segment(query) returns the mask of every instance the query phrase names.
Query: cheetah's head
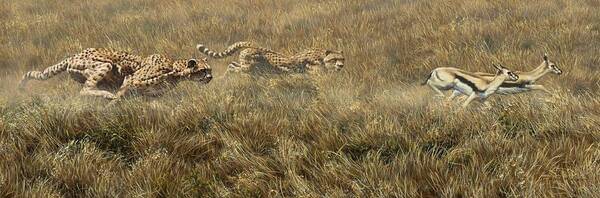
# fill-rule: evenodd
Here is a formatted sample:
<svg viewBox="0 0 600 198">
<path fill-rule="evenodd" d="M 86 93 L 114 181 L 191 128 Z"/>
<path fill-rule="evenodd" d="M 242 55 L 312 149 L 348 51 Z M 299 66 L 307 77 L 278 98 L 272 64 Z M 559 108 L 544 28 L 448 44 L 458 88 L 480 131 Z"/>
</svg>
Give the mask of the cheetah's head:
<svg viewBox="0 0 600 198">
<path fill-rule="evenodd" d="M 344 66 L 344 61 L 345 59 L 342 51 L 340 51 L 326 50 L 324 59 L 323 60 L 324 64 L 325 62 L 325 67 L 327 70 L 331 70 L 340 71 Z"/>
<path fill-rule="evenodd" d="M 212 79 L 212 70 L 206 58 L 204 58 L 199 60 L 195 59 L 191 59 L 187 60 L 187 67 L 186 69 L 190 80 L 205 84 L 210 82 Z"/>
</svg>

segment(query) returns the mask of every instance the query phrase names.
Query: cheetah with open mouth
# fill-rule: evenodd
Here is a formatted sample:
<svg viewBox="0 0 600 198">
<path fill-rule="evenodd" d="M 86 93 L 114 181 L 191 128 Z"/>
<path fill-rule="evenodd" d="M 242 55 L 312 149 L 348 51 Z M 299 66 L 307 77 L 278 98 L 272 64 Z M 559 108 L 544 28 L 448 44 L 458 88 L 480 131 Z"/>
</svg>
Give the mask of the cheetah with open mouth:
<svg viewBox="0 0 600 198">
<path fill-rule="evenodd" d="M 82 95 L 100 97 L 112 100 L 134 93 L 153 96 L 159 95 L 183 80 L 190 80 L 207 83 L 212 79 L 212 71 L 205 58 L 200 60 L 192 59 L 173 60 L 165 56 L 157 54 L 152 55 L 145 58 L 127 52 L 102 48 L 89 48 L 41 71 L 32 71 L 25 73 L 19 85 L 22 90 L 29 80 L 46 80 L 65 71 L 77 82 L 85 84 L 80 93 Z M 110 92 L 111 89 L 118 89 L 117 94 Z"/>
</svg>

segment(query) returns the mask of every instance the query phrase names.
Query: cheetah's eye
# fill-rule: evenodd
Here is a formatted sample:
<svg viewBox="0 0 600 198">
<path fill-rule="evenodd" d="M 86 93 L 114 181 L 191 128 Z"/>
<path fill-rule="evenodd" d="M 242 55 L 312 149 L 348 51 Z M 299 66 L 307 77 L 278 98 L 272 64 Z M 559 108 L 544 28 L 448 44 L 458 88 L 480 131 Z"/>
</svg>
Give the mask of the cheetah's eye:
<svg viewBox="0 0 600 198">
<path fill-rule="evenodd" d="M 190 59 L 189 61 L 188 59 L 187 66 L 188 68 L 192 68 L 197 66 L 198 62 L 194 59 Z"/>
</svg>

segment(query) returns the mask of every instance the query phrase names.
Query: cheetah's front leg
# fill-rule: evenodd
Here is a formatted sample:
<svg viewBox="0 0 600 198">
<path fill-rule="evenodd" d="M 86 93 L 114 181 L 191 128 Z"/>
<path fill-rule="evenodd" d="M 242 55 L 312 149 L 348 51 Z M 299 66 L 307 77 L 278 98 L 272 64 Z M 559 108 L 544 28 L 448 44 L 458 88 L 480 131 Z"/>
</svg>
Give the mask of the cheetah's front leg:
<svg viewBox="0 0 600 198">
<path fill-rule="evenodd" d="M 111 101 L 109 102 L 108 106 L 113 106 L 121 100 L 130 93 L 130 88 L 132 85 L 132 84 L 129 79 L 130 77 L 129 75 L 127 78 L 126 76 L 121 86 L 115 95 L 115 98 Z"/>
<path fill-rule="evenodd" d="M 249 64 L 246 64 L 242 63 L 242 64 L 235 62 L 231 62 L 228 66 L 227 72 L 232 72 L 237 73 L 244 72 L 248 72 L 249 68 L 250 68 Z"/>
<path fill-rule="evenodd" d="M 130 91 L 129 86 L 122 86 L 117 93 L 114 99 L 108 103 L 108 107 L 113 106 L 117 103 L 121 101 L 123 97 L 127 95 Z"/>
<path fill-rule="evenodd" d="M 148 89 L 152 87 L 156 87 L 163 82 L 170 76 L 172 76 L 175 71 L 170 71 L 172 72 L 165 73 L 146 79 L 139 79 L 139 76 L 136 74 L 129 76 L 125 78 L 122 85 L 119 90 L 116 94 L 115 99 L 110 102 L 109 107 L 115 104 L 130 94 L 135 93 L 143 95 L 149 95 Z M 161 93 L 160 90 L 157 95 Z"/>
<path fill-rule="evenodd" d="M 240 71 L 240 67 L 241 67 L 239 63 L 235 62 L 231 62 L 228 66 L 227 72 L 228 71 L 234 72 L 238 72 Z"/>
</svg>

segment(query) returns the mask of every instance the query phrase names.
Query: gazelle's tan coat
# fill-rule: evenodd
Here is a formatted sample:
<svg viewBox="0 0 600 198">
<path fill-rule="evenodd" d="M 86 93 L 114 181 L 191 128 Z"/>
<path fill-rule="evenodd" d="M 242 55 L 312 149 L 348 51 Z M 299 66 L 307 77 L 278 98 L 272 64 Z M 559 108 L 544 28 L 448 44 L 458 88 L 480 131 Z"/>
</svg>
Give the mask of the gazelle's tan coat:
<svg viewBox="0 0 600 198">
<path fill-rule="evenodd" d="M 553 94 L 542 85 L 534 84 L 537 80 L 549 73 L 553 73 L 557 75 L 561 75 L 562 71 L 555 63 L 549 60 L 546 53 L 543 58 L 543 62 L 539 66 L 534 69 L 530 71 L 526 72 L 514 71 L 519 77 L 519 79 L 515 81 L 507 81 L 501 84 L 496 93 L 499 94 L 513 94 L 531 91 L 534 90 L 540 90 L 549 94 Z M 494 74 L 487 73 L 481 72 L 477 72 L 473 73 L 480 76 L 484 79 L 488 81 L 492 81 L 494 77 Z"/>
<path fill-rule="evenodd" d="M 489 81 L 473 73 L 451 67 L 441 67 L 433 70 L 425 83 L 440 95 L 444 96 L 442 90 L 450 90 L 450 89 L 469 96 L 461 106 L 466 107 L 473 99 L 478 98 L 482 101 L 484 101 L 498 90 L 498 87 L 506 80 L 518 80 L 518 76 L 508 69 L 501 66 L 493 65 L 498 71 L 498 75 L 495 76 L 493 80 Z M 451 95 L 450 99 L 454 98 Z"/>
</svg>

